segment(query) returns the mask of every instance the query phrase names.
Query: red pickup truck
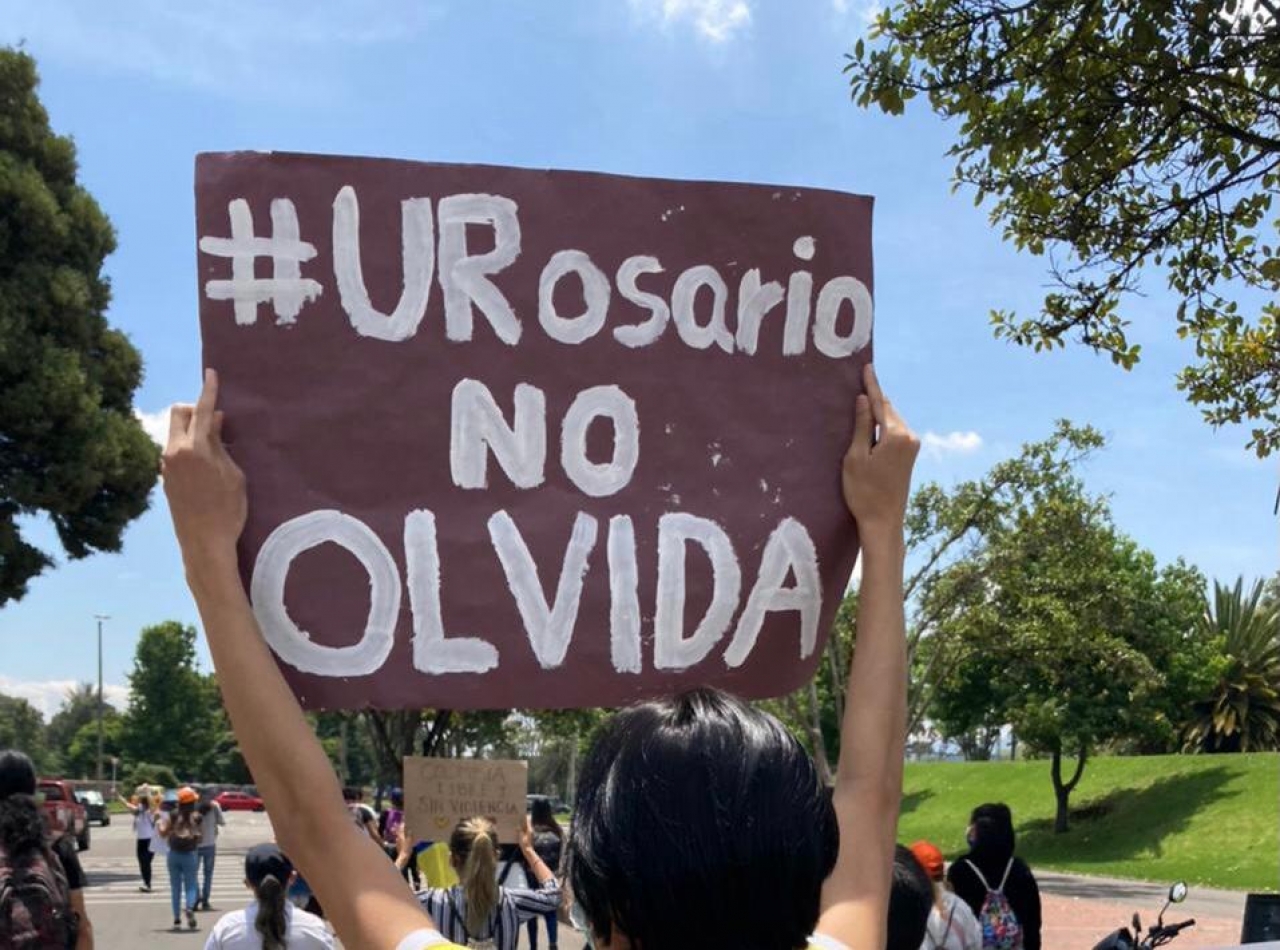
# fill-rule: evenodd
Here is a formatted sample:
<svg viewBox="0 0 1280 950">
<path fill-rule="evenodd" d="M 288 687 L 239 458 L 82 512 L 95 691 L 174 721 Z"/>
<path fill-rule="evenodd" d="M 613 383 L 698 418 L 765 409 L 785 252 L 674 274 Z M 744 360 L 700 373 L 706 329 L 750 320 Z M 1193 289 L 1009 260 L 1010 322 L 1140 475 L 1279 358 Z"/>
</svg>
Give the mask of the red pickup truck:
<svg viewBox="0 0 1280 950">
<path fill-rule="evenodd" d="M 86 809 L 77 799 L 73 783 L 60 779 L 39 779 L 37 786 L 37 795 L 42 797 L 46 820 L 49 826 L 51 838 L 55 840 L 65 836 L 73 837 L 80 852 L 90 848 L 90 834 Z"/>
</svg>

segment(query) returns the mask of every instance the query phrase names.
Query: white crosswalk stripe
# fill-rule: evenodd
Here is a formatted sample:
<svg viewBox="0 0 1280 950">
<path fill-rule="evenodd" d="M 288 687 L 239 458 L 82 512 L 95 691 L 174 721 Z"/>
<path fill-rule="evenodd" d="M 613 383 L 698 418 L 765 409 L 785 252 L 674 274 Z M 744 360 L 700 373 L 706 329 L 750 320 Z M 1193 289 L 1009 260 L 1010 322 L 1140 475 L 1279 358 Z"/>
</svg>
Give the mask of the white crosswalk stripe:
<svg viewBox="0 0 1280 950">
<path fill-rule="evenodd" d="M 89 883 L 84 892 L 88 907 L 106 905 L 136 905 L 168 908 L 170 903 L 170 885 L 167 867 L 162 857 L 157 857 L 152 866 L 152 893 L 139 892 L 141 877 L 135 860 L 123 859 L 81 860 Z M 244 883 L 244 851 L 237 849 L 218 853 L 214 868 L 210 902 L 215 909 L 229 910 L 248 903 L 252 898 Z M 198 873 L 198 880 L 203 884 L 203 876 Z"/>
</svg>

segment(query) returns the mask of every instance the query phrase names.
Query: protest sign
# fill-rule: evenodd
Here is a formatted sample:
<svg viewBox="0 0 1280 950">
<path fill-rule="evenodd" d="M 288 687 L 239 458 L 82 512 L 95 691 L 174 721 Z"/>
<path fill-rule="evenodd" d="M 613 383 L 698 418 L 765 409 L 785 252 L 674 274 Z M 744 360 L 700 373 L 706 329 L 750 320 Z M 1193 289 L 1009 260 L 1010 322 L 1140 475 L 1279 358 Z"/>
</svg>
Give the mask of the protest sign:
<svg viewBox="0 0 1280 950">
<path fill-rule="evenodd" d="M 857 556 L 856 531 L 841 496 L 840 469 L 872 334 L 871 199 L 816 189 L 643 179 L 595 174 L 268 153 L 202 154 L 196 168 L 200 310 L 205 364 L 219 370 L 229 450 L 248 475 L 249 519 L 240 543 L 241 570 L 266 638 L 298 698 L 309 708 L 466 708 L 612 706 L 705 683 L 755 698 L 789 692 L 811 676 Z"/>
<path fill-rule="evenodd" d="M 404 762 L 404 807 L 407 832 L 411 840 L 428 841 L 447 841 L 458 820 L 477 816 L 489 818 L 496 822 L 500 843 L 517 843 L 526 815 L 527 763 L 523 761 L 495 760 L 468 760 L 422 757 L 405 757 Z"/>
</svg>

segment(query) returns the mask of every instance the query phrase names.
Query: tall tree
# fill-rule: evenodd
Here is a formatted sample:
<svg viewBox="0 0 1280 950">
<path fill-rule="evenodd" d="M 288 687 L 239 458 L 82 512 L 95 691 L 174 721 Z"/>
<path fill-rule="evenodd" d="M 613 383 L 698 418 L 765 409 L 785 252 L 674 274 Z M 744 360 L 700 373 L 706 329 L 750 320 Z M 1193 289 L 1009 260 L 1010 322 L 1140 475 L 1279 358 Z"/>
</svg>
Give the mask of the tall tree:
<svg viewBox="0 0 1280 950">
<path fill-rule="evenodd" d="M 108 326 L 105 316 L 110 294 L 101 266 L 116 245 L 113 229 L 93 198 L 77 183 L 75 150 L 70 138 L 54 135 L 36 94 L 37 78 L 33 59 L 23 52 L 0 48 L 0 395 L 0 606 L 24 596 L 29 580 L 53 563 L 52 556 L 26 541 L 18 524 L 23 517 L 44 512 L 52 522 L 66 555 L 75 560 L 97 551 L 118 551 L 125 526 L 144 511 L 157 474 L 158 451 L 132 413 L 132 399 L 142 377 L 141 358 L 124 334 Z"/>
<path fill-rule="evenodd" d="M 79 683 L 67 690 L 62 705 L 50 720 L 47 729 L 47 736 L 50 746 L 55 749 L 64 749 L 85 724 L 96 723 L 98 707 L 97 688 L 91 683 Z M 117 712 L 105 699 L 102 705 L 104 720 Z"/>
<path fill-rule="evenodd" d="M 126 753 L 131 763 L 148 762 L 172 767 L 181 778 L 197 778 L 216 750 L 220 733 L 218 715 L 211 680 L 199 671 L 196 664 L 196 630 L 173 620 L 144 628 L 136 646 L 133 669 L 129 675 L 130 697 L 122 737 Z"/>
<path fill-rule="evenodd" d="M 932 482 L 915 490 L 908 508 L 906 530 L 908 574 L 903 591 L 907 602 L 909 675 L 908 733 L 917 733 L 929 715 L 935 691 L 963 654 L 964 643 L 950 619 L 965 608 L 974 593 L 983 587 L 984 558 L 993 534 L 1031 499 L 1041 497 L 1070 483 L 1078 466 L 1105 444 L 1097 430 L 1060 420 L 1047 438 L 1023 445 L 1018 455 L 995 464 L 984 476 L 947 487 Z M 764 705 L 784 721 L 813 753 L 821 773 L 828 776 L 835 767 L 850 664 L 855 647 L 857 594 L 846 595 L 827 643 L 826 655 L 812 683 L 790 696 Z"/>
<path fill-rule="evenodd" d="M 30 756 L 38 769 L 44 771 L 53 763 L 49 748 L 45 740 L 45 723 L 42 713 L 26 699 L 0 694 L 0 749 L 16 749 Z"/>
<path fill-rule="evenodd" d="M 1170 671 L 1176 653 L 1198 643 L 1191 636 L 1202 600 L 1203 578 L 1180 562 L 1158 573 L 1154 557 L 1114 529 L 1105 500 L 1087 495 L 1078 481 L 1068 480 L 1048 493 L 1029 499 L 990 533 L 988 547 L 977 567 L 984 583 L 968 588 L 963 604 L 944 622 L 952 641 L 963 645 L 962 653 L 936 691 L 934 714 L 948 736 L 1009 723 L 1025 744 L 1050 758 L 1050 774 L 1057 806 L 1055 831 L 1068 831 L 1069 799 L 1083 777 L 1088 758 L 1100 745 L 1122 737 L 1172 736 L 1168 710 L 1185 704 L 1197 686 L 1193 670 L 1205 666 L 1204 654 L 1192 654 Z M 1183 691 L 1180 699 L 1169 700 L 1170 688 Z"/>
<path fill-rule="evenodd" d="M 923 94 L 938 115 L 961 120 L 953 154 L 957 186 L 971 186 L 978 203 L 992 196 L 991 219 L 1018 248 L 1049 257 L 1054 284 L 1039 315 L 1024 319 L 1000 310 L 992 314 L 997 335 L 1040 350 L 1075 339 L 1129 369 L 1140 358 L 1119 304 L 1139 289 L 1142 270 L 1160 268 L 1180 301 L 1176 313 L 1177 333 L 1195 342 L 1196 361 L 1179 374 L 1178 385 L 1212 424 L 1253 421 L 1250 445 L 1261 457 L 1280 448 L 1280 262 L 1273 201 L 1280 183 L 1280 7 L 1274 0 L 941 0 L 901 0 L 879 13 L 869 43 L 858 41 L 846 67 L 857 104 L 900 114 L 906 101 Z"/>
<path fill-rule="evenodd" d="M 1203 640 L 1220 646 L 1224 660 L 1213 684 L 1199 697 L 1186 736 L 1186 746 L 1191 751 L 1218 752 L 1272 751 L 1280 749 L 1280 604 L 1266 597 L 1260 580 L 1246 593 L 1242 577 L 1231 588 L 1215 582 L 1213 602 L 1200 619 L 1198 631 Z"/>
</svg>

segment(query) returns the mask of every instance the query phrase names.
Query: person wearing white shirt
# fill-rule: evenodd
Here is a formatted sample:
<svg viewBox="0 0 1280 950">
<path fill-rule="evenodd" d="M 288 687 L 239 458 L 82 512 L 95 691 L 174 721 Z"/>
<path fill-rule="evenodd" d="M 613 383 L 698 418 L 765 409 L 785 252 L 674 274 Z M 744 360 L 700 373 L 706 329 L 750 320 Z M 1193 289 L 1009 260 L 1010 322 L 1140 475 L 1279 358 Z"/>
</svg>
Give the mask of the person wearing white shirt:
<svg viewBox="0 0 1280 950">
<path fill-rule="evenodd" d="M 205 945 L 205 950 L 329 950 L 334 949 L 334 940 L 323 920 L 292 905 L 285 898 L 289 884 L 294 875 L 293 866 L 274 843 L 257 845 L 247 853 L 245 861 L 245 883 L 256 899 L 244 909 L 226 914 L 213 926 Z"/>
<path fill-rule="evenodd" d="M 969 905 L 946 886 L 944 856 L 936 846 L 926 841 L 916 841 L 910 849 L 928 875 L 933 888 L 934 897 L 921 950 L 982 950 L 982 930 Z"/>
</svg>

